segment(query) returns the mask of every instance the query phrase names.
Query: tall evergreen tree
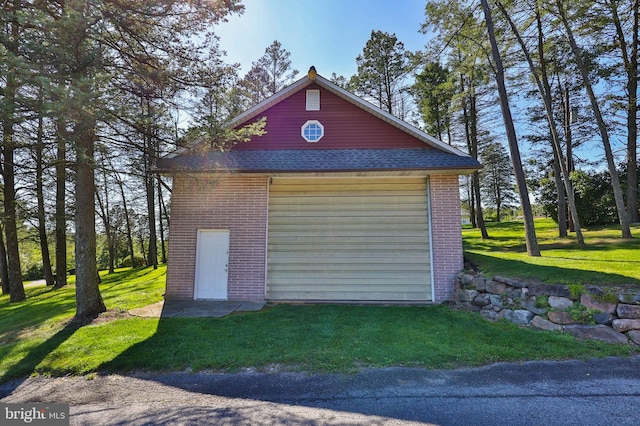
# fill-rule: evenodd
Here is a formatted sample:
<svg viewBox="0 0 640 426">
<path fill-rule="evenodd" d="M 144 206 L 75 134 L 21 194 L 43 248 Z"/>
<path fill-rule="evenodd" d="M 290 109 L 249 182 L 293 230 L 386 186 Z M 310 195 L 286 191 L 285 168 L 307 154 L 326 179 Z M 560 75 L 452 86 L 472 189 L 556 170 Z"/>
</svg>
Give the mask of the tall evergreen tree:
<svg viewBox="0 0 640 426">
<path fill-rule="evenodd" d="M 252 67 L 240 83 L 251 106 L 259 102 L 276 93 L 284 87 L 292 83 L 299 72 L 291 67 L 290 52 L 283 48 L 281 43 L 276 40 L 265 49 L 265 54 L 252 64 Z"/>
<path fill-rule="evenodd" d="M 550 133 L 554 156 L 554 166 L 560 169 L 562 178 L 562 182 L 558 185 L 558 198 L 563 197 L 563 188 L 568 201 L 575 228 L 578 244 L 583 247 L 585 244 L 582 234 L 574 196 L 573 186 L 569 177 L 569 172 L 563 158 L 560 142 L 559 135 L 553 113 L 552 98 L 552 92 L 549 78 L 547 70 L 548 64 L 545 55 L 544 38 L 541 19 L 539 11 L 536 7 L 535 13 L 538 45 L 538 66 L 534 63 L 528 48 L 525 43 L 521 35 L 519 30 L 511 18 L 505 7 L 499 2 L 497 2 L 498 7 L 507 21 L 521 48 L 536 84 L 540 96 L 544 105 L 548 125 Z"/>
<path fill-rule="evenodd" d="M 621 65 L 625 75 L 625 87 L 626 97 L 625 101 L 627 137 L 626 155 L 627 183 L 626 199 L 629 222 L 638 222 L 640 205 L 638 203 L 640 188 L 638 178 L 638 159 L 637 155 L 638 121 L 638 51 L 640 47 L 640 0 L 629 0 L 625 2 L 614 0 L 605 0 L 602 6 L 615 30 L 614 42 L 621 59 Z"/>
<path fill-rule="evenodd" d="M 521 205 L 523 212 L 525 231 L 525 239 L 528 256 L 540 256 L 540 251 L 536 236 L 532 210 L 525 178 L 517 139 L 504 78 L 504 71 L 502 59 L 497 43 L 494 30 L 492 13 L 487 0 L 480 0 L 485 17 L 487 28 L 488 37 L 491 45 L 491 50 L 496 73 L 495 75 L 503 118 L 510 150 L 511 158 L 519 194 Z"/>
<path fill-rule="evenodd" d="M 484 147 L 481 158 L 483 166 L 481 174 L 481 186 L 485 195 L 485 201 L 496 209 L 496 221 L 501 222 L 503 209 L 512 205 L 512 203 L 517 201 L 517 197 L 514 191 L 514 177 L 512 172 L 510 159 L 504 148 L 501 144 L 493 142 Z"/>
<path fill-rule="evenodd" d="M 489 70 L 488 51 L 482 41 L 484 37 L 484 27 L 475 13 L 475 7 L 462 1 L 428 1 L 426 8 L 426 20 L 421 31 L 434 30 L 437 35 L 427 47 L 427 57 L 435 58 L 439 61 L 444 57 L 454 85 L 454 95 L 452 99 L 452 115 L 449 138 L 452 144 L 467 150 L 472 157 L 479 158 L 485 141 L 490 134 L 487 129 L 495 126 L 487 126 L 486 117 L 491 115 L 490 111 L 495 103 L 494 98 L 487 95 L 493 92 L 494 88 L 489 86 L 487 77 Z M 489 237 L 484 221 L 482 196 L 479 173 L 475 171 L 471 176 L 468 198 L 472 225 L 479 228 L 484 239 Z"/>
<path fill-rule="evenodd" d="M 117 3 L 74 0 L 62 4 L 52 25 L 51 43 L 57 59 L 57 72 L 65 76 L 68 83 L 64 93 L 65 102 L 74 106 L 70 117 L 69 137 L 75 149 L 76 241 L 76 319 L 83 321 L 94 317 L 106 309 L 99 292 L 96 259 L 95 203 L 95 145 L 98 138 L 99 122 L 114 112 L 104 98 L 109 92 L 104 87 L 124 69 L 135 72 L 148 66 L 155 67 L 160 74 L 163 64 L 169 64 L 166 60 L 178 60 L 180 65 L 194 59 L 201 50 L 184 36 L 197 33 L 206 34 L 209 24 L 217 22 L 230 12 L 242 10 L 236 1 L 197 3 L 172 2 Z"/>
<path fill-rule="evenodd" d="M 19 94 L 19 88 L 24 82 L 20 80 L 28 70 L 20 53 L 20 45 L 24 26 L 20 17 L 21 11 L 24 6 L 20 0 L 3 2 L 0 17 L 0 66 L 3 84 L 0 93 L 0 123 L 2 130 L 2 162 L 0 166 L 3 180 L 4 225 L 10 298 L 10 302 L 20 302 L 26 298 L 23 286 L 18 243 L 16 208 L 16 180 L 15 153 L 17 146 L 15 135 L 17 125 L 20 121 Z"/>
<path fill-rule="evenodd" d="M 358 74 L 351 79 L 351 84 L 357 94 L 361 96 L 375 100 L 379 107 L 403 119 L 402 99 L 401 95 L 406 86 L 405 78 L 412 70 L 410 58 L 410 52 L 406 51 L 403 43 L 398 40 L 395 34 L 373 30 L 361 54 L 357 56 L 356 61 L 358 68 Z"/>
<path fill-rule="evenodd" d="M 593 89 L 593 85 L 586 65 L 583 59 L 583 51 L 578 45 L 571 26 L 566 5 L 564 0 L 555 0 L 555 12 L 565 28 L 568 41 L 585 89 L 590 100 L 593 111 L 600 133 L 611 180 L 615 202 L 623 238 L 632 238 L 627 210 L 624 199 L 617 171 L 608 129 L 601 111 L 600 105 Z"/>
<path fill-rule="evenodd" d="M 416 75 L 415 82 L 411 89 L 411 92 L 418 106 L 420 115 L 425 126 L 425 131 L 443 141 L 447 141 L 450 145 L 452 143 L 450 130 L 451 122 L 451 106 L 455 90 L 451 73 L 438 62 L 429 62 L 425 66 L 422 72 Z"/>
</svg>

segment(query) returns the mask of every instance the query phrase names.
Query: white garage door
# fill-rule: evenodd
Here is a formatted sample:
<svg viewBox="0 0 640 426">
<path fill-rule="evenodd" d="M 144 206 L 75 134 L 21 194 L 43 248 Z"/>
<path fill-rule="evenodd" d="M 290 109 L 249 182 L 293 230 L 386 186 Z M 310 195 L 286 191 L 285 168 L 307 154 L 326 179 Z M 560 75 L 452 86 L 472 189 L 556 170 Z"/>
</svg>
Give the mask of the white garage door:
<svg viewBox="0 0 640 426">
<path fill-rule="evenodd" d="M 426 178 L 273 178 L 270 188 L 269 204 L 268 269 L 267 298 L 274 300 L 304 300 L 421 301 L 432 300 L 431 290 Z"/>
</svg>

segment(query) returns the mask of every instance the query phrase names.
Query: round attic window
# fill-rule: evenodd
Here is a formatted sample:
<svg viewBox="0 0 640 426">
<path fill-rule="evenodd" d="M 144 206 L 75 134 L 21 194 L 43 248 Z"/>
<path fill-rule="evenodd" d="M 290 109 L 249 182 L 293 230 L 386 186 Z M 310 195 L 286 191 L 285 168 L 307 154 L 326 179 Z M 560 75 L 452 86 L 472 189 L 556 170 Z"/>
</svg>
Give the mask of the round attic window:
<svg viewBox="0 0 640 426">
<path fill-rule="evenodd" d="M 301 136 L 308 142 L 318 142 L 324 135 L 324 127 L 319 121 L 315 120 L 309 120 L 302 126 L 301 131 Z"/>
</svg>

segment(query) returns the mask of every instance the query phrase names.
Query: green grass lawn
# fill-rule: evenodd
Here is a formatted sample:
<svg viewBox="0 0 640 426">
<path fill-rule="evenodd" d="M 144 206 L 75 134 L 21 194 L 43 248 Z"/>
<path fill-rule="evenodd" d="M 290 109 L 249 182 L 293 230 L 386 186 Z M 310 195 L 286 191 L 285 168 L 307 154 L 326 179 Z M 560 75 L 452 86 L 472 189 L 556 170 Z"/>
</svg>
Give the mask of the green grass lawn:
<svg viewBox="0 0 640 426">
<path fill-rule="evenodd" d="M 633 240 L 622 240 L 619 227 L 613 226 L 588 228 L 583 230 L 586 244 L 586 249 L 579 249 L 574 234 L 567 238 L 557 238 L 557 225 L 550 219 L 537 219 L 535 223 L 537 236 L 541 251 L 541 257 L 533 257 L 527 256 L 525 247 L 523 225 L 521 221 L 514 221 L 499 223 L 488 223 L 487 227 L 490 238 L 486 240 L 481 239 L 479 230 L 464 226 L 463 239 L 466 259 L 477 265 L 486 276 L 500 275 L 525 279 L 534 279 L 550 283 L 574 284 L 621 285 L 640 286 L 640 225 L 632 226 Z"/>
<path fill-rule="evenodd" d="M 299 370 L 314 372 L 353 372 L 362 367 L 415 366 L 430 368 L 451 368 L 483 365 L 491 362 L 602 357 L 631 354 L 635 350 L 629 346 L 606 344 L 594 341 L 578 341 L 571 336 L 522 328 L 507 322 L 491 323 L 474 314 L 441 306 L 280 305 L 268 307 L 259 312 L 241 313 L 218 319 L 146 318 L 131 317 L 124 311 L 161 300 L 167 268 L 161 267 L 155 271 L 151 269 L 126 270 L 102 277 L 101 290 L 109 312 L 91 324 L 81 327 L 68 322 L 74 313 L 74 286 L 58 290 L 36 287 L 27 287 L 28 301 L 9 305 L 8 295 L 0 296 L 0 382 L 33 374 L 57 376 L 98 372 L 189 370 L 239 371 L 245 368 Z"/>
</svg>

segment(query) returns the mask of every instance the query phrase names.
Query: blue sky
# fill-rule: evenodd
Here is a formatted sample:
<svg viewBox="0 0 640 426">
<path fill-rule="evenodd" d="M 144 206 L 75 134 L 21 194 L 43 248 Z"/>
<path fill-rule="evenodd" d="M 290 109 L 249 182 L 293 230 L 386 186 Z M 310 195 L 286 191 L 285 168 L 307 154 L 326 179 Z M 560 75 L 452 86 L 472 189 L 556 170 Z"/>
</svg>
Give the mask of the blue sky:
<svg viewBox="0 0 640 426">
<path fill-rule="evenodd" d="M 369 38 L 372 30 L 381 30 L 397 36 L 408 51 L 421 50 L 429 38 L 418 31 L 424 19 L 425 0 L 244 0 L 245 10 L 243 15 L 230 17 L 229 22 L 218 25 L 215 30 L 220 39 L 220 47 L 227 52 L 226 62 L 240 63 L 242 67 L 241 75 L 247 72 L 253 62 L 263 55 L 266 47 L 276 39 L 291 53 L 292 67 L 303 75 L 313 64 L 320 75 L 329 78 L 333 72 L 348 78 L 357 72 L 355 60 Z"/>
<path fill-rule="evenodd" d="M 226 63 L 241 63 L 240 77 L 248 71 L 252 63 L 264 54 L 265 48 L 275 40 L 280 41 L 283 47 L 291 53 L 292 67 L 300 72 L 299 77 L 303 76 L 311 65 L 315 65 L 319 74 L 327 78 L 333 73 L 349 78 L 357 72 L 355 58 L 362 50 L 373 30 L 381 30 L 397 36 L 408 51 L 422 50 L 429 39 L 428 35 L 418 32 L 425 19 L 426 0 L 244 0 L 245 12 L 241 15 L 230 16 L 228 22 L 220 24 L 213 29 L 220 38 L 220 47 L 227 52 Z M 581 150 L 583 158 L 600 158 L 599 145 L 586 144 Z M 496 121 L 494 132 L 501 134 L 503 128 L 501 122 Z M 514 97 L 511 101 L 515 113 L 519 102 Z M 521 149 L 527 150 L 527 145 L 522 139 Z M 523 137 L 523 129 L 519 128 L 519 138 Z M 516 114 L 516 120 L 525 118 L 520 114 Z"/>
</svg>

